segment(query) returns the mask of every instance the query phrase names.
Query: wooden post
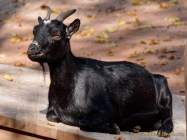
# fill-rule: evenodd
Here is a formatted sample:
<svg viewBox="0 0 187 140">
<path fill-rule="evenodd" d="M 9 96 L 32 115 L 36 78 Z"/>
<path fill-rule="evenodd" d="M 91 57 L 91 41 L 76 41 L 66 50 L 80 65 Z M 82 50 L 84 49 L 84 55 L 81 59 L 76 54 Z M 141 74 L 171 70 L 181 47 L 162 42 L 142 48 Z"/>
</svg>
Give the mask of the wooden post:
<svg viewBox="0 0 187 140">
<path fill-rule="evenodd" d="M 186 128 L 187 126 L 187 100 L 186 102 L 187 98 L 187 46 L 185 46 L 184 57 L 184 73 L 185 77 L 184 75 L 185 80 L 184 78 L 185 82 L 185 102 L 186 116 Z M 186 138 L 187 136 L 187 127 L 186 129 Z"/>
</svg>

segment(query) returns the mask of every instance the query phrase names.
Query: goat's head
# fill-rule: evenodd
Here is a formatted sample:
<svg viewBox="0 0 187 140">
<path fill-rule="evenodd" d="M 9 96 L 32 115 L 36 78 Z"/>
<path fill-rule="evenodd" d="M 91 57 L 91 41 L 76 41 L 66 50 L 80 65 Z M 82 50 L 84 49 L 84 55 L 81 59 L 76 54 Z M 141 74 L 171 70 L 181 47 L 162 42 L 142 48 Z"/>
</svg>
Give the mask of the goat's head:
<svg viewBox="0 0 187 140">
<path fill-rule="evenodd" d="M 38 23 L 39 24 L 34 27 L 33 32 L 34 37 L 32 42 L 29 47 L 27 53 L 28 57 L 33 61 L 39 62 L 41 63 L 51 61 L 55 61 L 61 59 L 62 59 L 65 54 L 67 47 L 67 45 L 66 45 L 70 38 L 74 33 L 78 31 L 80 24 L 80 20 L 76 19 L 69 25 L 68 26 L 63 23 L 64 20 L 71 15 L 76 11 L 75 9 L 67 11 L 68 12 L 63 12 L 53 20 L 50 20 L 51 10 L 52 9 L 48 8 L 48 12 L 46 18 L 42 19 L 41 17 L 38 17 Z"/>
</svg>

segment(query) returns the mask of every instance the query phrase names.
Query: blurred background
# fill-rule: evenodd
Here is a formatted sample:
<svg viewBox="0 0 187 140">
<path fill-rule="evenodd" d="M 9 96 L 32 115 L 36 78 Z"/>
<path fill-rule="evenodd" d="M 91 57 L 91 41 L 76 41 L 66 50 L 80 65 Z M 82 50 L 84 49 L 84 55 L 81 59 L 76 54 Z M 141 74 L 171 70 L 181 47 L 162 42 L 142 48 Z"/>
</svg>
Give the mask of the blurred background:
<svg viewBox="0 0 187 140">
<path fill-rule="evenodd" d="M 183 74 L 184 70 L 183 63 L 183 54 L 184 48 L 187 44 L 187 0 L 0 0 L 0 64 L 6 64 L 13 65 L 17 67 L 26 67 L 34 69 L 41 70 L 40 65 L 30 61 L 27 57 L 26 53 L 28 46 L 31 42 L 33 37 L 32 32 L 33 27 L 37 24 L 37 16 L 46 17 L 46 6 L 50 6 L 53 11 L 52 17 L 55 18 L 61 11 L 65 11 L 69 9 L 76 8 L 77 12 L 66 20 L 65 23 L 68 24 L 76 18 L 80 18 L 81 22 L 81 26 L 79 32 L 74 35 L 71 40 L 71 47 L 74 55 L 93 58 L 106 61 L 130 61 L 142 65 L 153 73 L 159 73 L 165 75 L 174 94 L 184 95 L 184 78 Z M 4 73 L 0 73 L 0 78 L 4 78 L 8 79 L 8 71 Z M 6 74 L 6 77 L 2 76 Z"/>
</svg>

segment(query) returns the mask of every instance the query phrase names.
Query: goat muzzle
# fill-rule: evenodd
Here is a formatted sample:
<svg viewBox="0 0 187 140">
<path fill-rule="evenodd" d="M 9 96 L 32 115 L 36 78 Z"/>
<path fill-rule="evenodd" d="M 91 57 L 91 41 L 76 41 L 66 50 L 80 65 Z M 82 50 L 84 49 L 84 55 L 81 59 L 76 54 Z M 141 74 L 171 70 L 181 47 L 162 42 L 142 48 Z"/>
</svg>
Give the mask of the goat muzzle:
<svg viewBox="0 0 187 140">
<path fill-rule="evenodd" d="M 37 41 L 33 41 L 30 45 L 27 51 L 27 54 L 30 59 L 37 57 L 41 57 L 45 55 L 42 51 L 40 46 Z"/>
</svg>

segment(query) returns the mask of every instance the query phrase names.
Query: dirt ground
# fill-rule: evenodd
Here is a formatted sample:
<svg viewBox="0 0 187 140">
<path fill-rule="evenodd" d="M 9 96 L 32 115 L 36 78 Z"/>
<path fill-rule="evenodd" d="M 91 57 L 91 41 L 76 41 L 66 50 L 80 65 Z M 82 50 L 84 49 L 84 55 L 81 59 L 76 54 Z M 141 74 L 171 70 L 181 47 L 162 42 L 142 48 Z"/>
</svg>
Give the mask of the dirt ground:
<svg viewBox="0 0 187 140">
<path fill-rule="evenodd" d="M 53 10 L 53 19 L 63 10 L 75 8 L 77 9 L 77 13 L 64 22 L 67 24 L 74 20 L 76 18 L 81 18 L 81 24 L 80 31 L 71 39 L 71 46 L 73 53 L 77 56 L 81 56 L 94 58 L 106 61 L 118 61 L 124 60 L 138 63 L 145 66 L 149 70 L 154 73 L 159 73 L 165 75 L 168 79 L 170 87 L 173 93 L 182 95 L 184 94 L 183 57 L 184 48 L 187 44 L 186 38 L 187 36 L 187 1 L 183 0 L 39 0 L 0 0 L 0 63 L 14 65 L 20 67 L 27 67 L 35 69 L 40 69 L 39 64 L 31 62 L 26 55 L 26 51 L 32 40 L 32 27 L 37 24 L 37 17 L 40 16 L 45 17 L 46 13 L 45 6 L 50 6 Z"/>
</svg>

